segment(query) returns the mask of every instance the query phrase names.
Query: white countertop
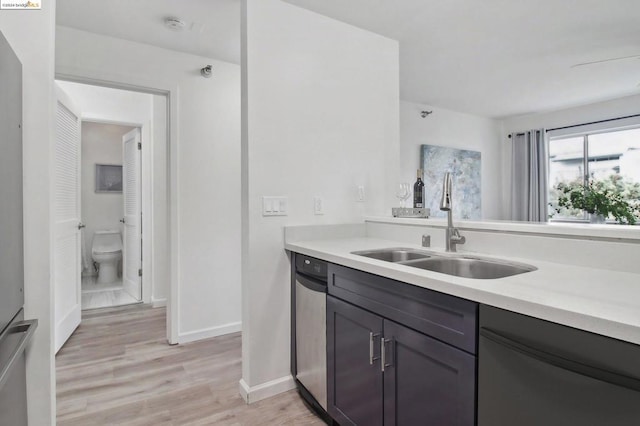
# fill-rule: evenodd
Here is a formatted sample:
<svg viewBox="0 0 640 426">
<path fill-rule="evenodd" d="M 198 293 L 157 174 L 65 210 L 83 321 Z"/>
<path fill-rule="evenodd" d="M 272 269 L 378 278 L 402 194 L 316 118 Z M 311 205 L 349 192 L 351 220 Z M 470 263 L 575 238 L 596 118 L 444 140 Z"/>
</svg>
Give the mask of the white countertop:
<svg viewBox="0 0 640 426">
<path fill-rule="evenodd" d="M 535 271 L 498 279 L 470 279 L 448 275 L 350 254 L 355 251 L 395 247 L 423 248 L 419 246 L 394 241 L 363 237 L 299 241 L 288 241 L 285 245 L 286 249 L 352 268 L 493 306 L 638 344 L 640 344 L 640 274 L 566 265 L 529 259 L 499 257 L 477 254 L 482 257 L 524 263 L 538 267 Z M 437 249 L 427 249 L 435 252 L 442 251 Z M 477 253 L 461 252 L 472 255 Z"/>
</svg>

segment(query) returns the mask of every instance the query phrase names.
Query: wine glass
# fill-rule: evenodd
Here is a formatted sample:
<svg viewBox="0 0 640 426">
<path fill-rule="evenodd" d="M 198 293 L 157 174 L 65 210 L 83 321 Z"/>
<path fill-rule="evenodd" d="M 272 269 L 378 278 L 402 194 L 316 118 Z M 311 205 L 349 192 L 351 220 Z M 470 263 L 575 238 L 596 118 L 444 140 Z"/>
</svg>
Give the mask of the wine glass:
<svg viewBox="0 0 640 426">
<path fill-rule="evenodd" d="M 408 187 L 406 183 L 399 183 L 396 187 L 396 196 L 400 201 L 400 207 L 403 208 L 405 207 L 405 201 L 408 197 Z"/>
<path fill-rule="evenodd" d="M 411 185 L 408 183 L 403 183 L 404 187 L 405 185 L 406 192 L 403 201 L 403 206 L 406 207 L 406 200 L 410 199 L 412 194 Z"/>
</svg>

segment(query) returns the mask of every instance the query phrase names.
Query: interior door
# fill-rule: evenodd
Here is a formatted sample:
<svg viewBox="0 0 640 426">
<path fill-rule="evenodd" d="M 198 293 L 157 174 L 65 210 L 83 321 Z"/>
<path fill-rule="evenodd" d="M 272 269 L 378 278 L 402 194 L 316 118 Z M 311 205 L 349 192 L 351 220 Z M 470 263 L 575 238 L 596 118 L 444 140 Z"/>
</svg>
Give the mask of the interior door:
<svg viewBox="0 0 640 426">
<path fill-rule="evenodd" d="M 123 196 L 124 200 L 123 253 L 123 282 L 125 291 L 138 300 L 142 300 L 141 276 L 142 272 L 141 231 L 141 165 L 141 134 L 140 129 L 136 128 L 123 136 Z"/>
<path fill-rule="evenodd" d="M 81 319 L 81 236 L 80 185 L 81 125 L 80 113 L 60 87 L 56 87 L 57 96 L 56 119 L 56 133 L 54 154 L 55 158 L 54 183 L 54 215 L 55 225 L 54 248 L 55 346 L 56 352 L 60 349 L 80 323 Z"/>
</svg>

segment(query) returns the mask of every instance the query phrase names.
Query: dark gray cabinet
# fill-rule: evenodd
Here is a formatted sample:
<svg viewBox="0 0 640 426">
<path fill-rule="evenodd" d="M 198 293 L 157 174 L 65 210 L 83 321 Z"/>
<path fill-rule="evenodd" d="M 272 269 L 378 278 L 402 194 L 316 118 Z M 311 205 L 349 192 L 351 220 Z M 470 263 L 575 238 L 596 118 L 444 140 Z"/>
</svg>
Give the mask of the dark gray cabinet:
<svg viewBox="0 0 640 426">
<path fill-rule="evenodd" d="M 476 321 L 477 305 L 472 302 L 336 265 L 329 265 L 329 292 L 327 310 L 328 412 L 340 425 L 438 425 L 469 426 L 475 424 L 476 356 Z M 438 338 L 425 334 L 425 330 L 434 331 Z M 451 340 L 470 351 L 450 345 Z"/>
<path fill-rule="evenodd" d="M 475 386 L 476 358 L 472 355 L 393 322 L 384 320 L 384 333 L 388 355 L 384 373 L 384 425 L 473 425 L 475 420 Z"/>
<path fill-rule="evenodd" d="M 379 362 L 380 337 L 382 336 L 383 321 L 380 317 L 330 296 L 327 299 L 327 338 L 328 400 L 328 413 L 341 425 L 369 425 L 374 426 L 383 424 L 383 378 Z"/>
</svg>

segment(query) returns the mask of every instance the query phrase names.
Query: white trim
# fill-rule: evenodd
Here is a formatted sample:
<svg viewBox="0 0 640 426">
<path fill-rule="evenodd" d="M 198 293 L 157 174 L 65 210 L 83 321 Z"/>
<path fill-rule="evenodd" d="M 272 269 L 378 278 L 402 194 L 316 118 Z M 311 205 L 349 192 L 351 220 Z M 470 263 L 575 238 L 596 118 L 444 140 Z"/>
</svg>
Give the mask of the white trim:
<svg viewBox="0 0 640 426">
<path fill-rule="evenodd" d="M 154 260 L 153 246 L 155 239 L 153 223 L 155 215 L 153 199 L 154 189 L 153 168 L 153 147 L 155 143 L 153 131 L 154 127 L 153 120 L 154 120 L 153 111 L 154 98 L 152 94 L 149 107 L 152 118 L 141 129 L 141 139 L 142 147 L 140 155 L 141 179 L 141 208 L 142 220 L 141 239 L 142 259 L 141 263 L 142 275 L 140 280 L 141 290 L 141 301 L 144 303 L 150 303 L 153 299 L 153 294 Z"/>
<path fill-rule="evenodd" d="M 179 334 L 178 339 L 178 343 L 181 344 L 195 341 L 219 336 L 236 332 L 240 332 L 242 328 L 242 323 L 240 322 L 231 323 L 222 325 L 188 332 Z"/>
<path fill-rule="evenodd" d="M 129 122 L 117 120 L 113 120 L 105 118 L 100 115 L 98 115 L 83 113 L 81 119 L 82 122 L 85 122 L 101 124 L 109 124 L 122 126 L 143 128 L 143 123 L 135 122 Z M 149 96 L 154 96 L 153 94 Z"/>
<path fill-rule="evenodd" d="M 166 298 L 163 298 L 159 299 L 152 299 L 151 303 L 153 308 L 158 308 L 167 306 L 167 300 Z"/>
<path fill-rule="evenodd" d="M 167 162 L 169 182 L 168 193 L 167 193 L 169 232 L 168 247 L 170 248 L 169 257 L 170 270 L 169 275 L 169 295 L 167 307 L 167 337 L 169 344 L 177 344 L 179 340 L 180 318 L 180 246 L 179 193 L 178 152 L 178 136 L 179 114 L 178 104 L 179 88 L 174 85 L 167 95 L 167 112 L 166 116 L 167 130 Z"/>
<path fill-rule="evenodd" d="M 56 324 L 55 331 L 55 355 L 59 351 L 64 344 L 79 325 L 81 321 L 81 305 L 77 304 Z"/>
<path fill-rule="evenodd" d="M 259 401 L 279 394 L 295 388 L 295 382 L 292 376 L 288 375 L 256 386 L 251 387 L 245 382 L 244 378 L 239 381 L 239 392 L 247 404 L 251 404 Z"/>
</svg>

